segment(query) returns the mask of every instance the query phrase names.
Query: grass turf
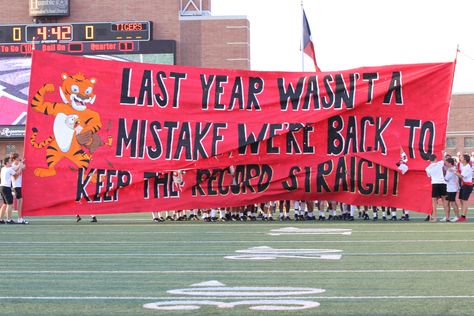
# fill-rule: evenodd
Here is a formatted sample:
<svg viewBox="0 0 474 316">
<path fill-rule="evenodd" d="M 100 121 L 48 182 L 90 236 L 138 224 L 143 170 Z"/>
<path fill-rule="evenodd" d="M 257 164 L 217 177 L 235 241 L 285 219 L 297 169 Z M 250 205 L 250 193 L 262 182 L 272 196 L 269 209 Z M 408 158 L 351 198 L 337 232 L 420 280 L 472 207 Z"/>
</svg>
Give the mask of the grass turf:
<svg viewBox="0 0 474 316">
<path fill-rule="evenodd" d="M 99 223 L 89 223 L 86 217 L 78 224 L 73 217 L 47 217 L 30 219 L 30 225 L 0 225 L 0 259 L 3 272 L 0 278 L 0 315 L 398 315 L 471 315 L 474 308 L 474 223 L 424 223 L 421 215 L 408 222 L 369 222 L 357 220 L 353 222 L 232 222 L 228 223 L 176 222 L 153 223 L 148 213 L 99 216 Z M 291 298 L 321 303 L 319 307 L 294 311 L 257 311 L 249 309 L 249 305 L 224 308 L 213 306 L 201 306 L 198 310 L 183 311 L 151 310 L 143 308 L 143 304 L 157 302 L 194 300 L 228 302 L 265 299 L 280 300 Z M 193 284 L 217 279 L 227 287 L 250 287 L 323 288 L 325 293 L 293 296 L 284 292 L 278 297 L 226 297 L 180 295 L 166 292 L 178 289 L 194 289 Z M 266 246 L 279 249 L 337 249 L 343 251 L 342 260 L 324 260 L 300 258 L 278 258 L 274 260 L 228 260 L 225 256 L 238 255 L 235 251 L 259 246 Z M 270 236 L 270 230 L 284 227 L 309 228 L 341 228 L 352 229 L 352 235 L 327 234 Z"/>
</svg>

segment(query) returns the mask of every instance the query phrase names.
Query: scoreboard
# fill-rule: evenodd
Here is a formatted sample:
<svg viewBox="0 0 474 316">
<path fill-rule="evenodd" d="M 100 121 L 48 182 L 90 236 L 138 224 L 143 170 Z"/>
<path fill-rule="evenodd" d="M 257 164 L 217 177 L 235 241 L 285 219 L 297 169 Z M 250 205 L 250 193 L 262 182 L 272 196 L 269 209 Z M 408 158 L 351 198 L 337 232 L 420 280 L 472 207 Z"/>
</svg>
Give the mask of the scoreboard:
<svg viewBox="0 0 474 316">
<path fill-rule="evenodd" d="M 33 50 L 54 51 L 52 52 L 75 54 L 136 53 L 140 52 L 140 45 L 144 43 L 152 41 L 152 21 L 120 21 L 118 22 L 63 23 L 45 24 L 26 24 L 0 25 L 0 57 L 5 56 L 20 56 L 30 54 Z"/>
</svg>

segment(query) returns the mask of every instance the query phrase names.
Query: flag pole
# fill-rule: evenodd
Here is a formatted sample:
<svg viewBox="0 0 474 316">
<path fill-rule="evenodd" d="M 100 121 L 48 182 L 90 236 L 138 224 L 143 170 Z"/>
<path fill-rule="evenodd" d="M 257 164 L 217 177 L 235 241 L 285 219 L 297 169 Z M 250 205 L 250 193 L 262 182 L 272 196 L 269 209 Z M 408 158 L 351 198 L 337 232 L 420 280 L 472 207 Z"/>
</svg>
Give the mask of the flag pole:
<svg viewBox="0 0 474 316">
<path fill-rule="evenodd" d="M 300 43 L 301 57 L 301 63 L 302 71 L 304 72 L 304 31 L 304 15 L 303 0 L 301 0 L 301 8 L 300 12 L 301 20 L 301 33 L 300 31 L 301 37 Z"/>
</svg>

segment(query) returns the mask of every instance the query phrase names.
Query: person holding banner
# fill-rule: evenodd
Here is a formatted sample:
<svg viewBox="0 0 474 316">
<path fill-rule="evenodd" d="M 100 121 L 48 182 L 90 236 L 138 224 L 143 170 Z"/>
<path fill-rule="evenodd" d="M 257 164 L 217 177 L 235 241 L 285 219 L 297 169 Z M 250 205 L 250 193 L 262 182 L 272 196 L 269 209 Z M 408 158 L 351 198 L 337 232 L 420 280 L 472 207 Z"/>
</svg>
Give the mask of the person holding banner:
<svg viewBox="0 0 474 316">
<path fill-rule="evenodd" d="M 18 216 L 17 224 L 28 224 L 28 222 L 23 218 L 22 213 L 22 202 L 23 204 L 22 195 L 22 172 L 26 167 L 23 160 L 20 159 L 18 153 L 12 153 L 10 156 L 12 163 L 12 165 L 19 169 L 17 171 L 12 177 L 12 186 L 16 201 L 16 208 Z"/>
<path fill-rule="evenodd" d="M 3 204 L 0 209 L 0 224 L 16 224 L 12 218 L 13 203 L 12 186 L 12 178 L 16 173 L 20 167 L 20 165 L 13 165 L 10 157 L 6 157 L 3 162 L 4 164 L 0 172 L 0 193 L 3 200 Z M 6 221 L 3 220 L 6 214 Z"/>
<path fill-rule="evenodd" d="M 446 171 L 445 179 L 447 182 L 447 193 L 448 213 L 446 217 L 440 221 L 444 221 L 457 222 L 460 217 L 459 212 L 459 208 L 456 199 L 457 192 L 459 191 L 459 180 L 456 174 L 456 164 L 454 159 L 450 155 L 446 160 L 448 167 Z M 449 219 L 449 214 L 452 206 L 455 214 L 453 218 Z"/>
<path fill-rule="evenodd" d="M 461 204 L 461 213 L 462 211 L 461 218 L 457 221 L 462 222 L 466 222 L 467 220 L 468 201 L 473 189 L 473 183 L 472 181 L 473 177 L 472 168 L 470 164 L 470 157 L 467 153 L 461 156 L 461 162 L 459 165 L 459 170 L 457 174 L 458 177 L 461 181 L 461 187 L 459 193 L 459 197 Z"/>
<path fill-rule="evenodd" d="M 444 176 L 444 168 L 445 164 L 444 160 L 436 161 L 437 157 L 433 153 L 429 158 L 431 164 L 425 169 L 427 176 L 431 178 L 432 190 L 432 211 L 429 217 L 430 222 L 437 222 L 437 203 L 438 199 L 441 199 L 445 213 L 447 214 L 447 210 L 446 195 L 447 195 L 446 182 Z"/>
</svg>

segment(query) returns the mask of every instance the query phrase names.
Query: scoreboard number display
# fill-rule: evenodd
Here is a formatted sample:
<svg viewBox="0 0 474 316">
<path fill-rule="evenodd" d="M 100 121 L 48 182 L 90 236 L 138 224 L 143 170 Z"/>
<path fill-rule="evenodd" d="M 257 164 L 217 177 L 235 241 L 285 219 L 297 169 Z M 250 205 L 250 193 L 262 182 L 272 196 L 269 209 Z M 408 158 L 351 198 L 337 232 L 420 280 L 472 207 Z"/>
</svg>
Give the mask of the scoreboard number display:
<svg viewBox="0 0 474 316">
<path fill-rule="evenodd" d="M 33 24 L 25 25 L 0 25 L 0 45 L 10 44 L 33 43 L 51 43 L 56 42 L 60 43 L 75 42 L 110 42 L 133 41 L 149 41 L 152 39 L 151 32 L 152 27 L 151 21 L 126 21 L 122 22 L 102 22 L 80 23 Z"/>
<path fill-rule="evenodd" d="M 117 22 L 92 22 L 70 23 L 26 24 L 0 25 L 0 57 L 16 57 L 31 54 L 33 50 L 37 50 L 71 54 L 121 54 L 136 53 L 153 50 L 160 46 L 160 41 L 154 41 L 152 37 L 152 21 L 119 21 Z"/>
</svg>

